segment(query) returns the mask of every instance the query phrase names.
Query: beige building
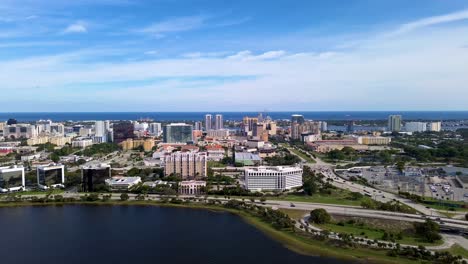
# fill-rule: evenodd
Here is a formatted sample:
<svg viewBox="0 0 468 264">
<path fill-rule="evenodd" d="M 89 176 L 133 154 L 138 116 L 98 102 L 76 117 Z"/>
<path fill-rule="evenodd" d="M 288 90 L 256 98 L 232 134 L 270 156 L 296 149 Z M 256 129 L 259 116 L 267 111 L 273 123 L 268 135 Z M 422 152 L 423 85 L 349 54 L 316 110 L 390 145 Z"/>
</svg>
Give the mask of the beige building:
<svg viewBox="0 0 468 264">
<path fill-rule="evenodd" d="M 320 122 L 311 121 L 307 121 L 303 123 L 292 122 L 291 127 L 291 133 L 290 137 L 293 139 L 297 140 L 301 139 L 301 134 L 305 133 L 316 134 L 320 134 Z"/>
<path fill-rule="evenodd" d="M 188 181 L 181 181 L 179 184 L 179 193 L 183 195 L 195 195 L 204 193 L 204 190 L 206 186 L 206 182 L 204 181 L 199 181 L 192 180 Z"/>
<path fill-rule="evenodd" d="M 368 145 L 386 145 L 390 144 L 391 140 L 391 138 L 389 137 L 369 136 L 361 136 L 363 137 L 358 137 L 358 142 L 359 144 Z"/>
<path fill-rule="evenodd" d="M 27 140 L 27 144 L 30 146 L 35 145 L 50 143 L 59 146 L 63 146 L 67 144 L 71 144 L 72 140 L 72 138 L 70 137 L 56 136 L 52 137 L 46 136 L 40 136 L 42 137 L 38 137 L 32 138 Z"/>
<path fill-rule="evenodd" d="M 183 179 L 196 179 L 203 178 L 207 176 L 207 154 L 204 152 L 173 152 L 164 156 L 164 171 L 166 176 L 173 175 L 179 176 Z"/>
<path fill-rule="evenodd" d="M 345 147 L 350 147 L 356 150 L 367 150 L 370 148 L 366 145 L 362 145 L 358 144 L 355 140 L 323 140 L 319 141 L 316 141 L 312 143 L 308 143 L 307 145 L 312 148 L 312 150 L 317 152 L 324 153 L 331 152 L 329 151 L 336 150 L 341 150 Z"/>
<path fill-rule="evenodd" d="M 152 150 L 155 145 L 155 140 L 151 138 L 145 139 L 133 139 L 129 138 L 119 144 L 122 146 L 123 150 L 130 150 L 143 146 L 144 151 L 146 151 L 147 152 Z"/>
</svg>

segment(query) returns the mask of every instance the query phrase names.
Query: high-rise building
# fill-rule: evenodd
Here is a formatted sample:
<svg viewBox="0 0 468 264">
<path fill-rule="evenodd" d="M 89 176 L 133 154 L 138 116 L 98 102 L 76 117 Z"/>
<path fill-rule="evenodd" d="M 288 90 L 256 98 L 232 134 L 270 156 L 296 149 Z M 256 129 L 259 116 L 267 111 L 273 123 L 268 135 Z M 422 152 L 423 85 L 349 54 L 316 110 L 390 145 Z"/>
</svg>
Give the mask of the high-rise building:
<svg viewBox="0 0 468 264">
<path fill-rule="evenodd" d="M 440 132 L 441 130 L 441 122 L 431 122 L 427 124 L 427 130 L 434 132 Z"/>
<path fill-rule="evenodd" d="M 83 192 L 98 192 L 107 189 L 106 184 L 106 179 L 109 179 L 111 176 L 111 166 L 107 164 L 101 163 L 103 164 L 98 164 L 86 166 L 81 167 L 82 181 L 81 188 Z"/>
<path fill-rule="evenodd" d="M 298 167 L 284 167 L 279 166 L 275 167 L 264 167 L 250 168 L 245 170 L 245 188 L 249 190 L 259 191 L 266 190 L 288 190 L 293 188 L 302 186 L 302 169 Z"/>
<path fill-rule="evenodd" d="M 293 139 L 297 140 L 301 139 L 301 135 L 304 134 L 319 134 L 320 132 L 320 123 L 318 122 L 312 121 L 308 121 L 301 124 L 294 122 L 291 125 L 291 133 L 290 137 Z"/>
<path fill-rule="evenodd" d="M 258 123 L 259 121 L 257 117 L 247 117 L 247 116 L 243 118 L 242 129 L 242 130 L 246 135 L 250 134 L 253 130 L 254 124 Z"/>
<path fill-rule="evenodd" d="M 150 135 L 159 137 L 160 135 L 161 137 L 162 131 L 161 123 L 150 123 L 149 126 L 149 131 Z"/>
<path fill-rule="evenodd" d="M 198 130 L 198 131 L 202 130 L 202 122 L 198 121 L 196 122 L 195 122 L 194 126 L 194 130 Z"/>
<path fill-rule="evenodd" d="M 216 114 L 215 119 L 215 129 L 218 130 L 223 129 L 224 125 L 223 124 L 223 116 L 220 114 Z"/>
<path fill-rule="evenodd" d="M 24 167 L 14 165 L 16 166 L 4 167 L 0 167 L 0 192 L 4 192 L 24 190 L 25 186 L 25 176 Z"/>
<path fill-rule="evenodd" d="M 95 136 L 98 137 L 102 137 L 106 134 L 104 121 L 96 121 L 95 124 Z"/>
<path fill-rule="evenodd" d="M 320 128 L 322 132 L 327 131 L 328 131 L 328 126 L 327 122 L 323 121 L 320 121 Z"/>
<path fill-rule="evenodd" d="M 297 114 L 293 114 L 291 117 L 291 122 L 294 123 L 303 124 L 305 121 L 304 116 L 302 115 Z"/>
<path fill-rule="evenodd" d="M 400 115 L 390 115 L 388 118 L 388 130 L 392 132 L 400 132 L 402 127 L 402 116 Z"/>
<path fill-rule="evenodd" d="M 166 143 L 183 143 L 192 142 L 193 140 L 192 134 L 193 130 L 193 128 L 191 125 L 183 123 L 173 123 L 171 124 L 165 125 L 163 131 L 163 141 Z"/>
<path fill-rule="evenodd" d="M 120 123 L 115 123 L 113 126 L 113 142 L 118 144 L 129 138 L 134 138 L 134 125 L 130 122 L 118 122 Z"/>
<path fill-rule="evenodd" d="M 427 123 L 423 122 L 406 122 L 404 127 L 406 132 L 423 132 L 427 130 Z"/>
<path fill-rule="evenodd" d="M 255 123 L 253 127 L 253 129 L 252 136 L 257 137 L 261 137 L 263 135 L 264 131 L 264 124 L 262 123 Z"/>
<path fill-rule="evenodd" d="M 212 129 L 212 116 L 211 114 L 207 114 L 206 116 L 205 114 L 205 131 L 208 131 Z"/>
<path fill-rule="evenodd" d="M 176 153 L 171 153 L 164 156 L 164 171 L 166 176 L 172 175 L 180 177 L 185 180 L 188 179 L 199 179 L 207 176 L 207 156 L 205 152 L 174 152 Z"/>
<path fill-rule="evenodd" d="M 57 188 L 64 188 L 65 181 L 65 177 L 64 170 L 65 166 L 60 164 L 49 164 L 51 165 L 37 167 L 37 179 L 38 187 L 42 189 Z"/>
</svg>

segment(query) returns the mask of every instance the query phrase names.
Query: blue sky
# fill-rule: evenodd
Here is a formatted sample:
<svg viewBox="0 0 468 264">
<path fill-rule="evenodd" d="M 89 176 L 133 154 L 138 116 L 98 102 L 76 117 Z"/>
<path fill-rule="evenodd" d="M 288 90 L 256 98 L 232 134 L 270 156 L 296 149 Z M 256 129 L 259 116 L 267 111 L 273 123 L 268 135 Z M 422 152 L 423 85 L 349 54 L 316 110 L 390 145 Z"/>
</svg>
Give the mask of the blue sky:
<svg viewBox="0 0 468 264">
<path fill-rule="evenodd" d="M 468 110 L 468 1 L 414 0 L 375 1 L 371 0 L 283 1 L 134 0 L 79 0 L 73 1 L 51 0 L 0 0 L 0 112 L 34 111 L 256 111 L 309 110 L 313 111 L 348 110 Z"/>
</svg>

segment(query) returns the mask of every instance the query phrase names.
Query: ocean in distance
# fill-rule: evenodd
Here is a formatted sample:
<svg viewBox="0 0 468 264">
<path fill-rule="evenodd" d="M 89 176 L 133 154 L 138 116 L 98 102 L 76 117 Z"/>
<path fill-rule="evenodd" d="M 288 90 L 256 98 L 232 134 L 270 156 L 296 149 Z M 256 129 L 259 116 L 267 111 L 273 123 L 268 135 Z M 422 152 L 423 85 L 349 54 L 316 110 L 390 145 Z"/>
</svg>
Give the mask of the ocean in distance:
<svg viewBox="0 0 468 264">
<path fill-rule="evenodd" d="M 296 263 L 335 264 L 348 262 L 326 258 L 301 255 L 287 249 L 235 215 L 230 213 L 195 209 L 146 206 L 88 206 L 71 205 L 65 206 L 0 208 L 0 224 L 2 231 L 0 242 L 2 264 L 27 264 L 36 263 L 59 264 L 128 264 L 133 263 L 144 264 L 165 263 L 178 264 L 195 263 L 218 264 L 251 264 L 266 263 L 273 264 Z"/>
<path fill-rule="evenodd" d="M 156 121 L 202 121 L 206 113 L 217 114 L 222 114 L 225 120 L 241 120 L 245 116 L 257 116 L 260 112 L 15 112 L 0 112 L 0 120 L 5 121 L 10 118 L 14 118 L 20 122 L 35 121 L 42 119 L 50 119 L 54 121 L 76 121 L 99 120 L 125 120 L 152 119 Z M 402 115 L 404 120 L 468 120 L 468 111 L 325 111 L 321 112 L 317 111 L 296 111 L 294 112 L 287 111 L 283 112 L 266 112 L 262 113 L 264 117 L 269 116 L 275 120 L 282 119 L 290 119 L 292 114 L 302 114 L 306 119 L 319 120 L 384 120 L 388 118 L 388 115 L 394 114 L 398 114 Z"/>
</svg>

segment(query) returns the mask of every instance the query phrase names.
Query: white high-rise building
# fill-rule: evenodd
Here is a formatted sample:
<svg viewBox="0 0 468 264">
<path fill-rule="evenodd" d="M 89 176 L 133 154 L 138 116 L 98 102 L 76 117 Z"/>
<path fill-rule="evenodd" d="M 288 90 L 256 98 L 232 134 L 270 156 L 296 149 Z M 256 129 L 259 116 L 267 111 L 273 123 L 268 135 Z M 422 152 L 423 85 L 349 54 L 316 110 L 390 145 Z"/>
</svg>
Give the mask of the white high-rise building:
<svg viewBox="0 0 468 264">
<path fill-rule="evenodd" d="M 388 118 L 388 130 L 391 132 L 399 132 L 401 131 L 402 121 L 402 116 L 400 115 L 390 115 Z"/>
<path fill-rule="evenodd" d="M 405 131 L 408 132 L 422 132 L 426 131 L 427 127 L 427 123 L 423 122 L 407 122 L 405 125 Z"/>
<path fill-rule="evenodd" d="M 194 130 L 202 130 L 202 122 L 196 121 L 198 122 L 195 122 L 194 126 Z"/>
<path fill-rule="evenodd" d="M 106 134 L 104 121 L 96 121 L 95 124 L 95 136 L 97 137 L 101 137 L 105 135 Z"/>
<path fill-rule="evenodd" d="M 149 130 L 150 134 L 154 136 L 159 136 L 157 137 L 161 136 L 162 132 L 162 128 L 161 123 L 150 123 L 149 126 Z"/>
<path fill-rule="evenodd" d="M 207 114 L 206 116 L 205 114 L 205 131 L 209 131 L 212 130 L 212 116 L 211 114 Z"/>
<path fill-rule="evenodd" d="M 429 131 L 436 132 L 440 132 L 441 130 L 441 122 L 431 122 L 427 124 L 427 130 Z"/>
<path fill-rule="evenodd" d="M 223 128 L 223 116 L 221 114 L 217 114 L 215 117 L 215 129 L 218 130 L 224 129 Z"/>
<path fill-rule="evenodd" d="M 249 190 L 259 191 L 266 190 L 288 190 L 293 188 L 302 186 L 302 176 L 303 170 L 299 167 L 287 167 L 277 166 L 275 167 L 263 167 L 249 168 L 245 170 L 245 188 Z"/>
</svg>

